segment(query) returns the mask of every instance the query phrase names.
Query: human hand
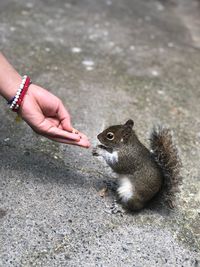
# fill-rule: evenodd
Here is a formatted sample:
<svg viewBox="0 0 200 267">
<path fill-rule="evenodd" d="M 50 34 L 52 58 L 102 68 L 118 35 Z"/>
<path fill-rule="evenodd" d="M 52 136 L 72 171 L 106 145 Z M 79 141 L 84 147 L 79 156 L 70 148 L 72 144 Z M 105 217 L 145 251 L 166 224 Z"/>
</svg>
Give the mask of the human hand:
<svg viewBox="0 0 200 267">
<path fill-rule="evenodd" d="M 74 129 L 71 124 L 70 116 L 60 99 L 48 91 L 34 84 L 31 84 L 24 98 L 19 110 L 19 114 L 29 125 L 35 132 L 48 138 L 55 141 L 67 144 L 76 145 L 88 148 L 90 144 L 86 135 Z"/>
</svg>

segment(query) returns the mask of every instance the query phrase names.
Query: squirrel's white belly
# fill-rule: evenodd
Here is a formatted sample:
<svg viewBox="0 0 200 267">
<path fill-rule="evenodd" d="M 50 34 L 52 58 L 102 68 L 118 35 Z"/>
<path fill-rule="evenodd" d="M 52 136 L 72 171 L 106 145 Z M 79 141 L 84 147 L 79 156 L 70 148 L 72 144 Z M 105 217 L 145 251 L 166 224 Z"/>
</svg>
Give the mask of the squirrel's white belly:
<svg viewBox="0 0 200 267">
<path fill-rule="evenodd" d="M 110 153 L 106 151 L 104 155 L 104 157 L 108 164 L 114 164 L 118 162 L 118 153 L 119 152 L 115 151 L 111 153 Z"/>
<path fill-rule="evenodd" d="M 122 202 L 126 202 L 132 198 L 134 193 L 134 186 L 131 182 L 127 176 L 123 175 L 123 176 L 121 175 L 120 177 L 119 186 L 117 190 L 117 191 Z"/>
</svg>

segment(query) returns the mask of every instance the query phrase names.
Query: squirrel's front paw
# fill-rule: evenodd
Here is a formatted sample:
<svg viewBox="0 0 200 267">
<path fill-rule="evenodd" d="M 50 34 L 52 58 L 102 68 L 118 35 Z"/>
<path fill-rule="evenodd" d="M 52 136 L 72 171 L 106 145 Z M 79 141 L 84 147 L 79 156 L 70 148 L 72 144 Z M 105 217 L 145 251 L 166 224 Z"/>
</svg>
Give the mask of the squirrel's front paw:
<svg viewBox="0 0 200 267">
<path fill-rule="evenodd" d="M 99 148 L 98 147 L 94 147 L 92 151 L 92 155 L 95 156 L 99 156 L 99 150 L 98 152 Z"/>
</svg>

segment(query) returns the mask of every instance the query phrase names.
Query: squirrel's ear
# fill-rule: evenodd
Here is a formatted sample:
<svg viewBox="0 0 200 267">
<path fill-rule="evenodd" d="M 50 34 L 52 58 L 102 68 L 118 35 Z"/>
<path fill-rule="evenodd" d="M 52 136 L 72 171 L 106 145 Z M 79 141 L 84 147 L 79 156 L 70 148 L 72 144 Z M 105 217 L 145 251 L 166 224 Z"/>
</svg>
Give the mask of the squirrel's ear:
<svg viewBox="0 0 200 267">
<path fill-rule="evenodd" d="M 124 129 L 123 132 L 123 137 L 124 143 L 127 143 L 130 137 L 132 132 L 132 128 L 134 124 L 133 120 L 130 119 L 124 124 L 123 129 Z"/>
<path fill-rule="evenodd" d="M 134 125 L 134 121 L 130 119 L 123 125 L 130 127 L 131 128 L 133 128 Z"/>
</svg>

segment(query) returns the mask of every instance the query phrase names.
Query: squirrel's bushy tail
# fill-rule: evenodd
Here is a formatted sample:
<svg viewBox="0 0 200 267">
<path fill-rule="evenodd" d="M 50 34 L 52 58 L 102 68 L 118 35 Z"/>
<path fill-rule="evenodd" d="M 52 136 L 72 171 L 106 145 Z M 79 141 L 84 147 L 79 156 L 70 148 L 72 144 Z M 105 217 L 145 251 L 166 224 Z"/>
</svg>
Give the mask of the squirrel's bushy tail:
<svg viewBox="0 0 200 267">
<path fill-rule="evenodd" d="M 182 182 L 182 178 L 180 174 L 181 163 L 176 145 L 175 145 L 173 140 L 172 131 L 168 128 L 160 126 L 156 126 L 152 131 L 150 138 L 150 146 L 155 160 L 160 167 L 163 173 L 164 179 L 163 186 L 161 192 L 162 196 L 169 206 L 171 208 L 173 208 L 175 203 L 175 197 L 177 192 L 179 192 L 179 186 Z"/>
</svg>

